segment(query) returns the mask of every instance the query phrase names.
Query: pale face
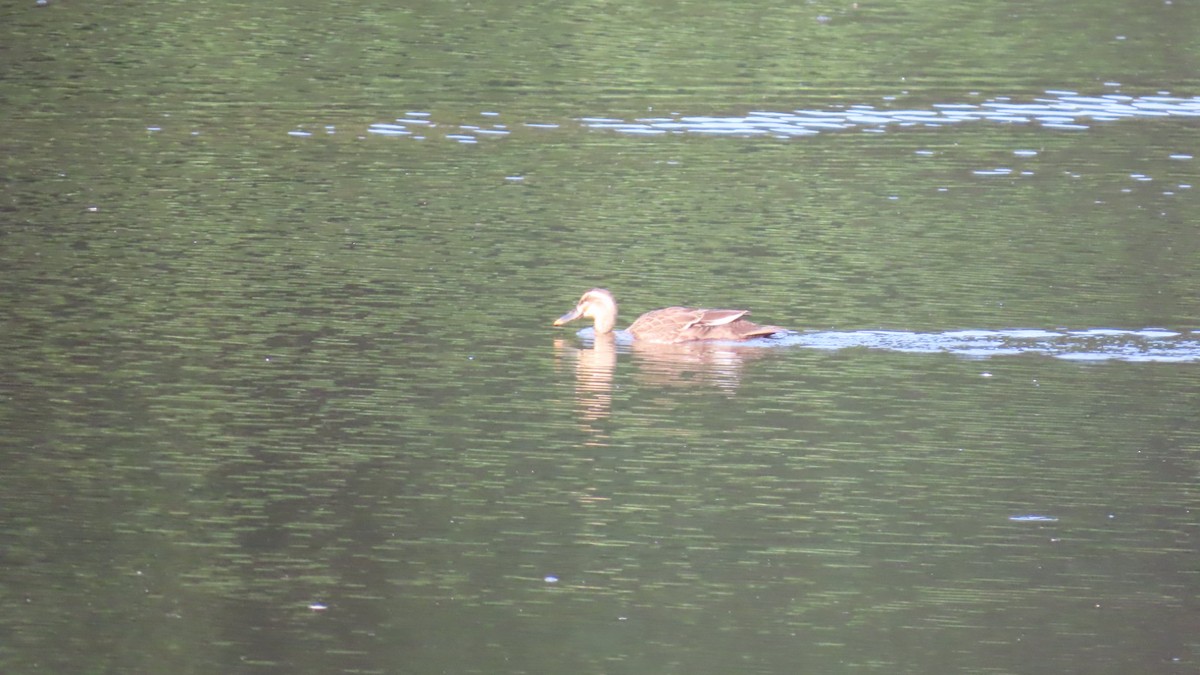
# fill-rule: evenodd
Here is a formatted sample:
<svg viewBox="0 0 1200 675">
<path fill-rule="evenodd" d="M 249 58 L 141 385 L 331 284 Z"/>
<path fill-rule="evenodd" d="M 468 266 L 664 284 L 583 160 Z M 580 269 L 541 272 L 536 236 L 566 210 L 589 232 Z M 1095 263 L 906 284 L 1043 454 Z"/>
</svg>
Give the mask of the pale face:
<svg viewBox="0 0 1200 675">
<path fill-rule="evenodd" d="M 553 325 L 561 325 L 579 318 L 593 318 L 596 333 L 601 334 L 611 332 L 615 324 L 617 311 L 617 306 L 612 296 L 608 291 L 601 289 L 594 289 L 589 291 L 582 296 L 574 309 L 556 320 Z"/>
</svg>

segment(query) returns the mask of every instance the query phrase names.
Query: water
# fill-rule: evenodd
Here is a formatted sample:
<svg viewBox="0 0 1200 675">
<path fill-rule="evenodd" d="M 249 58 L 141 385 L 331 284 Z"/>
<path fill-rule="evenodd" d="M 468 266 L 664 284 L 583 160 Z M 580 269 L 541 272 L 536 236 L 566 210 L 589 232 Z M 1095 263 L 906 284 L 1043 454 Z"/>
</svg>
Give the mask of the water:
<svg viewBox="0 0 1200 675">
<path fill-rule="evenodd" d="M 1197 413 L 1196 172 L 1196 10 L 1182 3 L 953 6 L 688 5 L 330 4 L 113 7 L 50 1 L 0 9 L 9 73 L 0 85 L 7 116 L 0 177 L 1 443 L 4 472 L 2 672 L 570 672 L 593 673 L 869 672 L 1174 673 L 1195 669 Z M 796 332 L 770 344 L 652 347 L 595 339 L 550 326 L 588 287 L 617 292 L 624 317 L 671 304 L 736 307 Z"/>
</svg>

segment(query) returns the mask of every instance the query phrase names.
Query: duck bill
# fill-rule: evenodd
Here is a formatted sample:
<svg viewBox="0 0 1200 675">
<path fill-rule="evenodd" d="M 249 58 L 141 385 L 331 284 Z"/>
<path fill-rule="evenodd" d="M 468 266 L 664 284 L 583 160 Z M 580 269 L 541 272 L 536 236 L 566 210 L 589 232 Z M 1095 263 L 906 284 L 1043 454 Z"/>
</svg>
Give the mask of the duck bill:
<svg viewBox="0 0 1200 675">
<path fill-rule="evenodd" d="M 576 308 L 560 317 L 553 322 L 553 326 L 560 326 L 581 317 L 582 311 L 578 306 Z"/>
</svg>

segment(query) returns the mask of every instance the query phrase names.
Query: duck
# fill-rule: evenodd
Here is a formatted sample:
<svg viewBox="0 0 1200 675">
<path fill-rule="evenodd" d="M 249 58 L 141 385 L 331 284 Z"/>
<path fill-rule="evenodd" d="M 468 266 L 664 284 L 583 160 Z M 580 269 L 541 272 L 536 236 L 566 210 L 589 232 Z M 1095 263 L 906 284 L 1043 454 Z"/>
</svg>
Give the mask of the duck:
<svg viewBox="0 0 1200 675">
<path fill-rule="evenodd" d="M 749 310 L 733 309 L 706 309 L 674 306 L 645 312 L 628 327 L 627 331 L 635 340 L 663 344 L 671 344 L 698 341 L 738 341 L 784 333 L 788 330 L 777 326 L 757 324 L 743 318 L 749 314 Z M 580 318 L 592 318 L 596 335 L 612 334 L 617 319 L 617 304 L 612 293 L 604 288 L 594 288 L 584 293 L 573 310 L 555 320 L 552 325 L 560 326 Z"/>
</svg>

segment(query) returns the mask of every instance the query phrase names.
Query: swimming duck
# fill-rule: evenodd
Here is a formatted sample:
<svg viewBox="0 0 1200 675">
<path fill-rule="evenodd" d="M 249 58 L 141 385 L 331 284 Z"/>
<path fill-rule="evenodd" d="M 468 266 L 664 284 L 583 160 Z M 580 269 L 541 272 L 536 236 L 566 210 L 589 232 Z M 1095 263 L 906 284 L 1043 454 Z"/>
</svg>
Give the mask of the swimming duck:
<svg viewBox="0 0 1200 675">
<path fill-rule="evenodd" d="M 636 340 L 658 343 L 677 343 L 701 340 L 741 340 L 767 336 L 787 331 L 781 327 L 756 324 L 742 318 L 749 314 L 749 310 L 704 309 L 681 307 L 668 307 L 647 312 L 634 321 L 627 330 Z M 595 334 L 600 335 L 612 332 L 616 321 L 617 305 L 613 295 L 606 289 L 596 288 L 588 291 L 582 296 L 573 310 L 555 320 L 554 325 L 559 326 L 582 317 L 593 318 Z"/>
</svg>

